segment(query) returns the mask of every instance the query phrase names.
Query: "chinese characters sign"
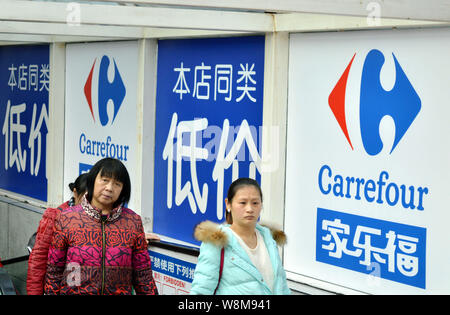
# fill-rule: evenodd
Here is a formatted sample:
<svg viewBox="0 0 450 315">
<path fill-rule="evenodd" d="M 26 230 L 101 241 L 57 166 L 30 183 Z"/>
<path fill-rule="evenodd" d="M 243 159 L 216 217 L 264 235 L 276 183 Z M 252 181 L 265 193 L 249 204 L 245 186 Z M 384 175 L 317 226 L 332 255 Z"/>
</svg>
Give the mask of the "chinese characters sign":
<svg viewBox="0 0 450 315">
<path fill-rule="evenodd" d="M 153 275 L 156 285 L 157 285 L 159 294 L 170 295 L 178 294 L 179 295 L 189 294 L 194 275 L 196 265 L 192 263 L 169 256 L 153 251 L 148 250 L 151 260 Z"/>
<path fill-rule="evenodd" d="M 222 221 L 224 217 L 224 200 L 229 184 L 238 177 L 251 177 L 259 180 L 261 163 L 260 149 L 261 137 L 264 65 L 264 37 L 243 37 L 235 38 L 177 40 L 160 41 L 158 48 L 158 75 L 156 109 L 154 225 L 154 231 L 184 241 L 195 243 L 192 237 L 194 226 L 202 220 Z"/>
<path fill-rule="evenodd" d="M 253 63 L 249 69 L 248 63 L 238 65 L 242 69 L 236 72 L 240 76 L 234 83 L 233 78 L 233 64 L 216 64 L 213 70 L 210 66 L 206 66 L 202 61 L 201 66 L 194 66 L 194 77 L 192 97 L 200 100 L 209 100 L 212 95 L 210 96 L 211 85 L 213 84 L 214 93 L 213 100 L 217 101 L 218 94 L 224 94 L 223 97 L 226 102 L 232 101 L 232 93 L 234 89 L 233 84 L 236 83 L 236 90 L 240 92 L 240 96 L 234 99 L 236 103 L 242 101 L 244 97 L 248 97 L 252 102 L 256 103 L 256 99 L 250 94 L 250 91 L 256 93 L 256 81 L 252 78 L 257 74 L 254 70 L 255 64 Z M 185 72 L 190 72 L 192 68 L 187 68 L 183 67 L 183 61 L 179 67 L 172 69 L 179 74 L 173 92 L 179 95 L 181 101 L 184 95 L 192 93 L 186 81 Z M 212 81 L 212 74 L 204 74 L 213 71 L 214 79 Z"/>
<path fill-rule="evenodd" d="M 0 115 L 1 123 L 0 152 L 2 162 L 0 166 L 0 188 L 41 200 L 47 201 L 46 154 L 46 142 L 48 119 L 49 63 L 49 48 L 46 44 L 41 46 L 22 46 L 0 47 Z"/>
<path fill-rule="evenodd" d="M 318 208 L 317 219 L 317 232 L 316 257 L 318 261 L 369 274 L 422 288 L 425 288 L 426 242 L 426 229 L 418 227 L 380 220 Z"/>
<path fill-rule="evenodd" d="M 290 239 L 284 251 L 284 266 L 291 277 L 304 276 L 320 280 L 326 289 L 330 285 L 372 294 L 449 294 L 450 284 L 448 230 L 449 212 L 444 210 L 450 201 L 447 180 L 450 176 L 449 158 L 450 106 L 440 106 L 450 100 L 449 75 L 450 32 L 447 28 L 422 31 L 415 30 L 360 32 L 347 33 L 295 34 L 290 35 L 286 169 L 285 230 Z M 416 50 L 417 44 L 427 49 Z"/>
</svg>

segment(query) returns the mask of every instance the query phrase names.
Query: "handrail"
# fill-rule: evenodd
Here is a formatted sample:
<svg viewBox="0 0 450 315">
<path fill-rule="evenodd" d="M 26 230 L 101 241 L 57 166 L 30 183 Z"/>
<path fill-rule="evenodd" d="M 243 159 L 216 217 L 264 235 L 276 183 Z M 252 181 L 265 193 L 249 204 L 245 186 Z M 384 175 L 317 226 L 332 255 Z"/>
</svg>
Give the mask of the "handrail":
<svg viewBox="0 0 450 315">
<path fill-rule="evenodd" d="M 161 241 L 148 241 L 148 247 L 152 247 L 151 246 L 169 250 L 180 253 L 182 253 L 197 257 L 199 256 L 199 249 L 195 247 L 184 245 L 179 244 L 171 242 L 165 241 L 159 240 Z M 4 260 L 0 260 L 3 266 L 11 264 L 28 260 L 30 255 L 26 255 Z"/>
<path fill-rule="evenodd" d="M 148 243 L 148 247 L 152 247 L 151 246 L 169 250 L 179 253 L 181 253 L 197 257 L 199 256 L 199 249 L 195 247 L 178 244 L 166 241 L 154 241 L 150 240 Z"/>
<path fill-rule="evenodd" d="M 26 261 L 29 259 L 29 255 L 24 255 L 26 256 L 22 256 L 0 261 L 3 266 L 19 262 Z"/>
</svg>

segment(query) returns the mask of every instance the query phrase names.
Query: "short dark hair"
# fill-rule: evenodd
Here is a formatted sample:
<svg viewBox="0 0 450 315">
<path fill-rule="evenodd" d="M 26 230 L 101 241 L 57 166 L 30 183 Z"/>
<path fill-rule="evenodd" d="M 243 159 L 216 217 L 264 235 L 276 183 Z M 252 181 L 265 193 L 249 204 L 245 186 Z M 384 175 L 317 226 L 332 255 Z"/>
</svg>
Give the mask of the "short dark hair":
<svg viewBox="0 0 450 315">
<path fill-rule="evenodd" d="M 229 187 L 227 194 L 227 199 L 230 204 L 232 200 L 239 189 L 244 186 L 251 186 L 255 187 L 258 191 L 260 195 L 261 199 L 261 203 L 263 199 L 262 191 L 261 188 L 259 184 L 256 180 L 249 178 L 239 178 L 232 182 L 232 183 Z M 231 212 L 225 211 L 226 215 L 226 221 L 228 224 L 232 224 L 233 222 L 232 216 Z"/>
<path fill-rule="evenodd" d="M 95 180 L 98 174 L 115 179 L 123 184 L 122 190 L 117 201 L 113 204 L 113 208 L 118 206 L 129 201 L 131 193 L 131 184 L 129 175 L 127 170 L 124 164 L 120 160 L 108 157 L 100 160 L 92 167 L 88 174 L 87 181 L 87 190 L 88 194 L 87 198 L 90 203 L 93 195 Z"/>
<path fill-rule="evenodd" d="M 68 186 L 72 193 L 75 188 L 78 195 L 83 194 L 87 191 L 87 180 L 88 174 L 86 173 L 82 173 L 84 174 L 80 174 L 73 183 L 69 183 Z"/>
</svg>

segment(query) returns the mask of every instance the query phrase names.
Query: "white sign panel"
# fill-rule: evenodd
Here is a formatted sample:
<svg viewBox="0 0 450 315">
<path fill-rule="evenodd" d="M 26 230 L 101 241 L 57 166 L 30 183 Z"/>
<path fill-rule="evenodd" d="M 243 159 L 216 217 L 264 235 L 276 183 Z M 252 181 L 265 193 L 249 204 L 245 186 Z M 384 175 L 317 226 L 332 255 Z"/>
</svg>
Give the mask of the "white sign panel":
<svg viewBox="0 0 450 315">
<path fill-rule="evenodd" d="M 363 292 L 378 294 L 397 294 L 450 293 L 450 271 L 447 267 L 450 260 L 448 225 L 450 221 L 448 183 L 450 176 L 450 103 L 450 28 L 423 30 L 395 30 L 291 35 L 290 42 L 285 228 L 290 240 L 285 250 L 285 267 L 288 272 L 317 279 Z"/>
<path fill-rule="evenodd" d="M 128 206 L 139 213 L 140 209 L 135 209 L 133 200 L 138 196 L 139 187 L 136 186 L 136 151 L 138 131 L 136 127 L 137 111 L 138 44 L 134 41 L 128 42 L 78 44 L 69 44 L 66 48 L 66 93 L 64 186 L 75 180 L 78 175 L 89 170 L 99 160 L 106 157 L 116 158 L 122 161 L 129 171 L 132 187 L 131 199 Z M 70 192 L 66 189 L 66 199 L 70 198 Z"/>
<path fill-rule="evenodd" d="M 149 250 L 152 266 L 153 276 L 160 295 L 188 295 L 191 289 L 191 285 L 193 280 L 197 259 L 197 257 L 188 256 L 188 258 L 183 254 L 179 254 L 158 249 L 156 250 Z"/>
</svg>

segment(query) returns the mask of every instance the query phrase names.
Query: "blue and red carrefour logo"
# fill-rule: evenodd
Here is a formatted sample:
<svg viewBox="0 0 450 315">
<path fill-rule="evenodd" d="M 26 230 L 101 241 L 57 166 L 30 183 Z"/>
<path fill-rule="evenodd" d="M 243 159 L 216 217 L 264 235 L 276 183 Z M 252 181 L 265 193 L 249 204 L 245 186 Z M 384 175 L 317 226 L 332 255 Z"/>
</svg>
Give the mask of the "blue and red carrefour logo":
<svg viewBox="0 0 450 315">
<path fill-rule="evenodd" d="M 395 63 L 396 79 L 394 87 L 389 91 L 384 90 L 380 82 L 380 72 L 385 60 L 384 56 L 379 50 L 373 49 L 367 55 L 364 62 L 361 79 L 359 112 L 361 137 L 365 151 L 370 155 L 377 155 L 382 150 L 383 145 L 379 132 L 379 125 L 383 117 L 387 115 L 391 116 L 395 124 L 395 138 L 390 153 L 392 153 L 418 114 L 421 108 L 421 100 L 407 77 L 394 54 L 392 54 Z M 357 53 L 355 53 L 329 96 L 328 103 L 350 146 L 353 151 L 353 146 L 348 132 L 345 112 L 346 104 L 345 100 L 348 76 L 353 62 Z"/>
<path fill-rule="evenodd" d="M 95 123 L 94 107 L 98 107 L 98 117 L 102 126 L 106 126 L 110 120 L 107 110 L 108 103 L 111 101 L 114 109 L 111 124 L 113 123 L 121 106 L 126 94 L 126 89 L 117 66 L 116 61 L 112 58 L 114 65 L 114 78 L 112 82 L 109 81 L 108 76 L 108 71 L 110 64 L 110 58 L 104 54 L 101 59 L 98 74 L 98 96 L 97 101 L 93 100 L 92 95 L 92 90 L 97 87 L 93 87 L 93 75 L 97 59 L 95 59 L 84 87 L 84 91 L 91 113 Z"/>
</svg>

